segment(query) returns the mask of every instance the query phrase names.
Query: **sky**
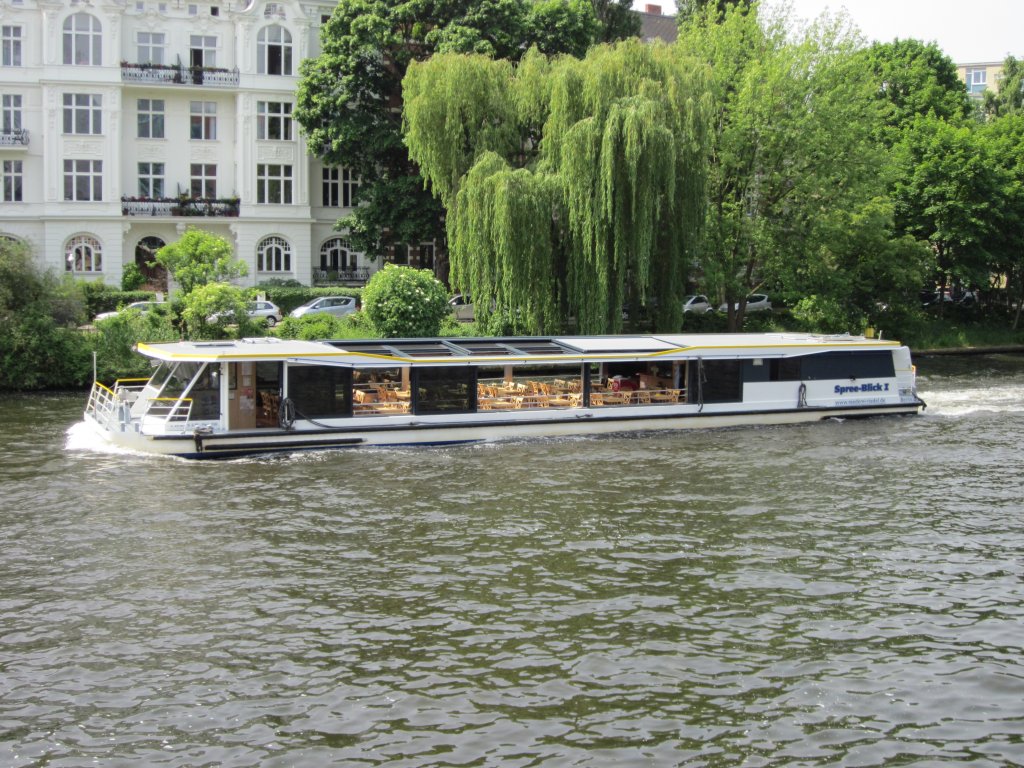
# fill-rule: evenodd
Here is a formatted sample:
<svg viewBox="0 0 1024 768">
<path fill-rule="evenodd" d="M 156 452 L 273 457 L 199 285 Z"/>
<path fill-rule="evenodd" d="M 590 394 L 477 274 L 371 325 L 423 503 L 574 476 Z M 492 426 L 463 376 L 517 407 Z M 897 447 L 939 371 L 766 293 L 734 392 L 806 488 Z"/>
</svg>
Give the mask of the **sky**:
<svg viewBox="0 0 1024 768">
<path fill-rule="evenodd" d="M 957 63 L 1001 62 L 1009 53 L 1019 58 L 1024 57 L 1024 2 L 1016 0 L 789 0 L 795 16 L 811 20 L 827 10 L 833 13 L 845 8 L 855 24 L 868 39 L 888 42 L 896 38 L 914 38 L 929 42 L 934 41 Z"/>
<path fill-rule="evenodd" d="M 796 17 L 811 20 L 827 10 L 832 14 L 845 8 L 854 23 L 868 39 L 889 42 L 896 38 L 913 38 L 936 43 L 957 63 L 1001 62 L 1009 54 L 1024 59 L 1024 0 L 763 0 L 765 4 L 775 6 L 788 1 Z M 666 13 L 675 13 L 675 0 L 642 0 L 634 3 L 634 7 L 642 9 L 646 3 L 661 4 Z"/>
</svg>

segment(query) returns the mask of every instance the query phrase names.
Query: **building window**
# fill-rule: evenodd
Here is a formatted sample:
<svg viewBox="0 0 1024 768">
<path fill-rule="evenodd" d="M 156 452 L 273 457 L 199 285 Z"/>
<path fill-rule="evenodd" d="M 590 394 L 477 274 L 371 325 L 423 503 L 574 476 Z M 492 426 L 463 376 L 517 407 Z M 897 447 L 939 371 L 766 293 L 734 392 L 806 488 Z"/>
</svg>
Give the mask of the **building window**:
<svg viewBox="0 0 1024 768">
<path fill-rule="evenodd" d="M 191 163 L 190 168 L 190 196 L 195 199 L 215 199 L 217 195 L 217 164 Z"/>
<path fill-rule="evenodd" d="M 0 121 L 2 121 L 2 133 L 8 136 L 22 130 L 22 96 L 14 94 L 4 94 L 0 99 Z"/>
<path fill-rule="evenodd" d="M 64 174 L 64 201 L 102 201 L 102 160 L 63 160 Z"/>
<path fill-rule="evenodd" d="M 18 67 L 22 66 L 22 30 L 21 26 L 11 25 L 3 25 L 0 29 L 0 40 L 2 40 L 2 65 Z"/>
<path fill-rule="evenodd" d="M 290 141 L 292 137 L 292 104 L 287 102 L 271 102 L 257 101 L 257 138 L 261 140 L 275 140 Z"/>
<path fill-rule="evenodd" d="M 419 247 L 419 268 L 433 270 L 435 265 L 435 243 L 421 243 Z"/>
<path fill-rule="evenodd" d="M 99 20 L 87 13 L 81 12 L 68 17 L 65 21 L 63 27 L 63 63 L 67 65 L 88 66 L 101 66 L 102 29 Z"/>
<path fill-rule="evenodd" d="M 278 24 L 262 28 L 258 35 L 258 55 L 257 70 L 259 74 L 280 75 L 292 75 L 292 45 L 290 33 Z"/>
<path fill-rule="evenodd" d="M 102 271 L 102 250 L 98 240 L 89 236 L 77 236 L 69 241 L 66 247 L 65 254 L 66 271 L 75 272 L 93 273 Z"/>
<path fill-rule="evenodd" d="M 355 199 L 355 195 L 360 185 L 360 180 L 351 169 L 343 168 L 341 171 L 341 203 L 342 207 L 353 207 Z"/>
<path fill-rule="evenodd" d="M 332 238 L 325 242 L 320 249 L 320 270 L 345 271 L 355 269 L 356 265 L 356 256 L 352 252 L 349 242 L 342 238 Z"/>
<path fill-rule="evenodd" d="M 965 71 L 967 88 L 970 93 L 980 93 L 986 90 L 987 80 L 987 70 L 984 68 L 977 68 L 973 69 L 969 68 Z"/>
<path fill-rule="evenodd" d="M 151 138 L 164 139 L 165 109 L 164 99 L 137 99 L 137 138 Z"/>
<path fill-rule="evenodd" d="M 216 102 L 191 101 L 190 106 L 190 138 L 196 140 L 216 140 Z"/>
<path fill-rule="evenodd" d="M 216 36 L 198 35 L 190 35 L 190 67 L 216 67 L 216 58 L 217 40 Z"/>
<path fill-rule="evenodd" d="M 257 164 L 257 203 L 288 204 L 292 203 L 292 166 L 280 164 Z"/>
<path fill-rule="evenodd" d="M 138 165 L 138 183 L 139 195 L 143 197 L 160 198 L 164 197 L 164 163 L 148 162 L 140 162 Z"/>
<path fill-rule="evenodd" d="M 23 161 L 19 160 L 4 160 L 0 166 L 2 178 L 2 198 L 3 202 L 23 202 Z"/>
<path fill-rule="evenodd" d="M 339 172 L 338 168 L 325 167 L 322 171 L 323 178 L 322 189 L 322 205 L 325 207 L 339 207 L 340 203 L 340 193 Z"/>
<path fill-rule="evenodd" d="M 164 54 L 166 37 L 164 33 L 146 32 L 137 32 L 137 57 L 138 63 L 147 63 L 160 65 L 164 64 Z"/>
<path fill-rule="evenodd" d="M 291 272 L 291 248 L 288 242 L 280 237 L 273 236 L 266 238 L 260 242 L 257 248 L 257 272 Z"/>
<path fill-rule="evenodd" d="M 324 207 L 353 207 L 355 199 L 355 194 L 361 183 L 352 170 L 345 168 L 323 168 L 322 198 Z"/>
<path fill-rule="evenodd" d="M 63 98 L 63 134 L 98 135 L 102 133 L 102 96 L 97 94 L 72 94 L 64 93 Z"/>
</svg>

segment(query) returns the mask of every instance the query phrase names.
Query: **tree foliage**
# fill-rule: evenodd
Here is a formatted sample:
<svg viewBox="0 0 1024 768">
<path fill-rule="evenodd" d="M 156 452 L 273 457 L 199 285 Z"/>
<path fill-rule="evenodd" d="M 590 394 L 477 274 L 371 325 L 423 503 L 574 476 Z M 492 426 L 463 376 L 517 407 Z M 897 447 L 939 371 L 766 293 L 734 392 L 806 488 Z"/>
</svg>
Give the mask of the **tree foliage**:
<svg viewBox="0 0 1024 768">
<path fill-rule="evenodd" d="M 499 312 L 518 311 L 530 330 L 543 333 L 571 315 L 583 332 L 603 332 L 619 328 L 626 301 L 643 304 L 657 297 L 660 327 L 678 327 L 684 273 L 701 221 L 706 106 L 703 68 L 663 45 L 625 41 L 613 46 L 594 47 L 582 61 L 566 57 L 550 59 L 533 50 L 516 68 L 477 57 L 439 56 L 411 67 L 404 83 L 406 142 L 433 190 L 449 210 L 448 229 L 453 286 L 471 295 L 485 317 L 492 304 Z"/>
<path fill-rule="evenodd" d="M 894 150 L 896 178 L 892 188 L 897 224 L 900 229 L 931 245 L 935 252 L 941 280 L 949 276 L 969 284 L 984 284 L 987 280 L 990 240 L 995 230 L 1000 209 L 993 202 L 998 201 L 1003 189 L 1000 169 L 991 151 L 991 146 L 977 129 L 969 125 L 957 126 L 934 117 L 923 117 L 915 120 Z"/>
<path fill-rule="evenodd" d="M 439 3 L 410 0 L 392 3 L 381 0 L 341 0 L 322 32 L 322 54 L 302 63 L 295 115 L 306 133 L 309 150 L 329 164 L 351 168 L 363 180 L 357 193 L 358 208 L 338 225 L 348 230 L 353 247 L 369 254 L 382 254 L 389 244 L 444 240 L 443 208 L 425 189 L 417 168 L 410 160 L 401 137 L 401 120 L 392 108 L 403 100 L 401 83 L 410 61 L 428 59 L 433 53 L 473 53 L 495 59 L 517 60 L 531 44 L 546 53 L 580 55 L 603 34 L 619 34 L 625 18 L 638 20 L 622 0 L 600 2 L 603 19 L 588 0 L 489 0 L 484 3 L 467 0 Z"/>
<path fill-rule="evenodd" d="M 409 337 L 426 337 L 439 335 L 442 322 L 449 312 L 446 289 L 428 270 L 419 270 L 389 264 L 372 276 L 362 294 L 363 310 L 370 324 L 377 334 L 386 338 Z"/>
<path fill-rule="evenodd" d="M 872 137 L 878 114 L 868 70 L 857 53 L 857 39 L 842 22 L 824 19 L 791 36 L 784 16 L 761 17 L 758 6 L 728 8 L 723 17 L 712 4 L 704 12 L 681 24 L 678 46 L 709 64 L 715 111 L 709 156 L 709 201 L 701 261 L 705 291 L 729 304 L 729 330 L 741 327 L 747 293 L 772 283 L 784 261 L 810 246 L 826 233 L 819 225 L 821 211 L 853 209 L 880 193 L 882 158 Z"/>
<path fill-rule="evenodd" d="M 1021 113 L 1024 108 L 1024 60 L 1019 60 L 1012 56 L 1007 56 L 1003 63 L 1002 71 L 999 77 L 996 89 L 986 89 L 984 96 L 984 113 L 990 117 L 998 117 Z"/>
<path fill-rule="evenodd" d="M 224 282 L 210 282 L 196 287 L 183 298 L 182 320 L 188 339 L 214 339 L 232 336 L 239 338 L 262 335 L 266 326 L 256 322 L 247 315 L 248 294 L 245 290 Z"/>
<path fill-rule="evenodd" d="M 195 228 L 189 228 L 178 240 L 159 249 L 155 256 L 155 261 L 166 269 L 171 276 L 179 285 L 183 294 L 188 294 L 198 287 L 213 282 L 230 280 L 247 274 L 247 266 L 243 261 L 234 259 L 233 249 L 230 243 L 220 236 Z"/>
<path fill-rule="evenodd" d="M 875 97 L 881 107 L 878 137 L 888 146 L 892 146 L 916 118 L 929 115 L 954 124 L 962 124 L 973 114 L 973 106 L 965 85 L 958 75 L 956 65 L 936 44 L 907 39 L 873 44 L 861 53 L 870 71 L 875 87 Z"/>
<path fill-rule="evenodd" d="M 70 280 L 56 277 L 52 272 L 39 268 L 27 244 L 4 238 L 0 240 L 0 389 L 21 390 L 60 386 L 76 386 L 85 383 L 91 368 L 88 344 L 74 325 L 84 320 L 84 302 L 79 287 Z"/>
</svg>

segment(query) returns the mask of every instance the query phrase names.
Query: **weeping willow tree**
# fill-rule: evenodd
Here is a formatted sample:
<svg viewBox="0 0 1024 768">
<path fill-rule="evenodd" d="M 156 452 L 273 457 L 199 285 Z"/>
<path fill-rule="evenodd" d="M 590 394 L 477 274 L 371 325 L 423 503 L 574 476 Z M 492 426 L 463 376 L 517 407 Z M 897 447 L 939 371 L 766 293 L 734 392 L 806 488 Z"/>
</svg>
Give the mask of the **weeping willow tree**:
<svg viewBox="0 0 1024 768">
<path fill-rule="evenodd" d="M 444 56 L 411 66 L 405 82 L 405 136 L 410 155 L 447 209 L 452 285 L 473 295 L 476 307 L 521 311 L 532 331 L 545 332 L 573 315 L 581 332 L 594 333 L 620 330 L 624 304 L 656 306 L 655 327 L 678 330 L 687 259 L 692 258 L 702 219 L 706 109 L 703 69 L 666 46 L 629 42 L 594 48 L 585 59 L 547 59 L 534 51 L 516 69 L 478 57 Z"/>
</svg>

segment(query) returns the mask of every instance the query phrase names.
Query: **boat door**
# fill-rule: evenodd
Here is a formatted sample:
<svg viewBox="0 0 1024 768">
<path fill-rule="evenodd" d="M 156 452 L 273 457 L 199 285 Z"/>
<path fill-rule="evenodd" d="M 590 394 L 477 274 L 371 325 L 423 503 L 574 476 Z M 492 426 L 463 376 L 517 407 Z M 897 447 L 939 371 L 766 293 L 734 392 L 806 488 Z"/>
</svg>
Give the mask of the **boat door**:
<svg viewBox="0 0 1024 768">
<path fill-rule="evenodd" d="M 228 429 L 253 429 L 256 425 L 256 412 L 255 363 L 251 362 L 229 363 L 228 388 Z"/>
</svg>

